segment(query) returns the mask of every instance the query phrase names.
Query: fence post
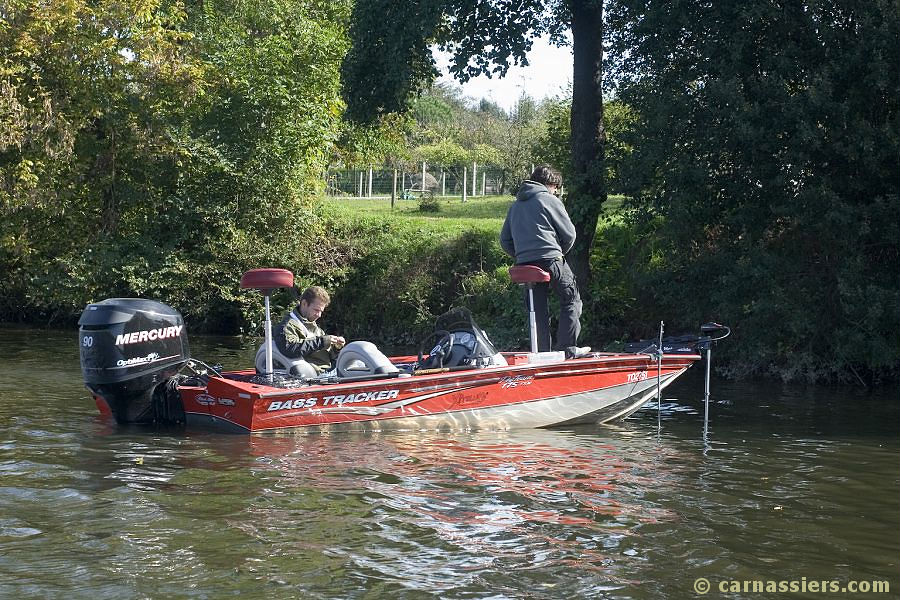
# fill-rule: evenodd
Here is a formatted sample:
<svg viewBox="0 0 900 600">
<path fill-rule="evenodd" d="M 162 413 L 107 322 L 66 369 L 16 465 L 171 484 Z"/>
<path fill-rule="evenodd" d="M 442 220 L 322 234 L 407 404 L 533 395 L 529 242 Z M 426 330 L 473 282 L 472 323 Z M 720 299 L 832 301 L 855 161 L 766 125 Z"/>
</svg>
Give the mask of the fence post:
<svg viewBox="0 0 900 600">
<path fill-rule="evenodd" d="M 444 170 L 442 168 L 441 173 L 441 187 L 442 191 L 441 196 L 446 196 L 446 180 L 445 176 L 446 174 Z"/>
<path fill-rule="evenodd" d="M 370 199 L 373 195 L 373 169 L 370 165 L 368 172 L 368 196 Z"/>
<path fill-rule="evenodd" d="M 486 195 L 486 172 L 482 171 L 482 178 L 481 195 L 484 196 Z"/>
<path fill-rule="evenodd" d="M 360 169 L 359 173 L 358 182 L 358 197 L 362 198 L 363 194 L 363 173 Z"/>
<path fill-rule="evenodd" d="M 463 167 L 463 174 L 462 197 L 462 202 L 467 202 L 466 192 L 467 194 L 467 167 Z"/>
<path fill-rule="evenodd" d="M 425 176 L 426 178 L 426 163 L 424 160 L 422 163 L 422 168 L 421 191 L 424 197 L 424 193 L 426 188 Z"/>
<path fill-rule="evenodd" d="M 398 172 L 396 168 L 393 171 L 393 181 L 391 199 L 391 209 L 393 210 L 397 193 L 397 182 Z"/>
<path fill-rule="evenodd" d="M 475 197 L 477 194 L 477 188 L 476 190 L 477 182 L 477 165 L 475 161 L 473 161 L 472 182 L 472 197 Z"/>
</svg>

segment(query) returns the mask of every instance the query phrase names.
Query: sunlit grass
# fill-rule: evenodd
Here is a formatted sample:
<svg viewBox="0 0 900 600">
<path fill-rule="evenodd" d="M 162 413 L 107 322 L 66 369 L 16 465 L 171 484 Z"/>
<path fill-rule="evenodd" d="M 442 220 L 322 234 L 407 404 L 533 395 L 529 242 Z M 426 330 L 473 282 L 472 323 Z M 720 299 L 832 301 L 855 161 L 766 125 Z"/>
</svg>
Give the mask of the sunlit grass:
<svg viewBox="0 0 900 600">
<path fill-rule="evenodd" d="M 437 198 L 440 210 L 436 212 L 423 212 L 419 210 L 418 199 L 396 199 L 392 208 L 390 198 L 324 198 L 320 200 L 322 206 L 329 208 L 340 214 L 353 214 L 361 216 L 375 216 L 401 219 L 415 223 L 438 225 L 442 228 L 451 229 L 455 227 L 466 229 L 473 227 L 483 228 L 494 227 L 499 231 L 510 205 L 515 198 L 511 195 L 493 195 L 470 197 L 464 203 L 459 196 Z M 618 211 L 623 204 L 624 196 L 610 196 L 603 208 L 606 214 Z"/>
</svg>

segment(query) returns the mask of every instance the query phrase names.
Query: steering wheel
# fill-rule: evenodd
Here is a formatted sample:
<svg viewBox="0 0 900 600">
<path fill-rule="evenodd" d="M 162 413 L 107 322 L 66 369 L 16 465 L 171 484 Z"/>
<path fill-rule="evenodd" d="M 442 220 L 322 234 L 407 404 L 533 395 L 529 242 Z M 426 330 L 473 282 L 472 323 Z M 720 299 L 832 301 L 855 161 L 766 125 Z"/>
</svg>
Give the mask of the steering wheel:
<svg viewBox="0 0 900 600">
<path fill-rule="evenodd" d="M 453 345 L 454 338 L 453 334 L 445 330 L 436 330 L 423 339 L 419 347 L 417 365 L 421 368 L 423 362 L 424 354 L 423 350 L 426 346 L 426 342 L 434 338 L 437 340 L 435 344 L 432 348 L 434 351 L 429 353 L 429 361 L 434 357 L 438 357 L 439 362 L 437 367 L 432 366 L 429 368 L 439 368 L 443 367 L 444 358 L 448 355 Z"/>
</svg>

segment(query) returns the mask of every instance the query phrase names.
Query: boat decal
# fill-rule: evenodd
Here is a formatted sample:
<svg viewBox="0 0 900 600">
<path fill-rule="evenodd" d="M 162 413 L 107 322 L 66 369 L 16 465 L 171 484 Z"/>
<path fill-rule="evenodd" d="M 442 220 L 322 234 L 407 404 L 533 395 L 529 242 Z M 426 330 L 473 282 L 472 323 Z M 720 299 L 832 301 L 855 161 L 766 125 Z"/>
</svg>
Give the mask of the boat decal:
<svg viewBox="0 0 900 600">
<path fill-rule="evenodd" d="M 275 400 L 269 403 L 266 412 L 270 412 L 291 409 L 310 409 L 316 407 L 342 407 L 346 404 L 351 405 L 357 403 L 388 400 L 399 397 L 399 388 L 387 390 L 379 390 L 346 394 L 335 394 L 321 397 L 315 396 L 303 398 L 289 399 L 282 401 Z"/>
<path fill-rule="evenodd" d="M 235 406 L 235 402 L 233 399 L 225 397 L 216 397 L 206 393 L 201 393 L 194 398 L 196 403 L 205 406 L 212 406 L 217 404 L 225 406 Z"/>
<path fill-rule="evenodd" d="M 633 383 L 645 380 L 649 377 L 646 370 L 637 371 L 628 373 L 627 378 L 627 382 Z"/>
<path fill-rule="evenodd" d="M 180 336 L 183 325 L 162 328 L 138 331 L 116 335 L 115 345 L 125 345 L 150 341 L 156 341 Z"/>
<path fill-rule="evenodd" d="M 450 414 L 463 411 L 476 413 L 517 406 L 538 405 L 625 386 L 646 385 L 649 377 L 635 381 L 604 385 L 570 394 L 508 402 L 497 406 L 480 405 L 488 398 L 492 385 L 506 381 L 510 387 L 529 385 L 539 377 L 595 374 L 603 372 L 617 372 L 622 374 L 647 372 L 646 367 L 639 371 L 637 366 L 630 368 L 595 368 L 573 369 L 576 365 L 561 365 L 562 369 L 555 371 L 539 370 L 466 382 L 457 382 L 423 394 L 413 394 L 405 398 L 399 398 L 401 390 L 396 388 L 367 391 L 352 389 L 350 394 L 322 396 L 322 388 L 308 390 L 318 394 L 292 398 L 282 401 L 266 399 L 253 418 L 255 423 L 251 429 L 290 428 L 336 424 L 327 421 L 329 415 L 347 415 L 353 421 L 369 421 L 373 419 L 391 420 L 408 418 L 421 419 L 444 413 Z M 421 406 L 424 401 L 452 394 L 450 405 L 439 409 L 433 405 Z M 684 368 L 676 370 L 665 369 L 661 378 L 664 386 Z M 312 422 L 294 423 L 283 427 L 284 419 L 309 418 L 321 417 Z"/>
<path fill-rule="evenodd" d="M 362 392 L 345 396 L 339 401 L 329 395 L 329 405 L 323 404 L 319 406 L 317 397 L 293 399 L 282 402 L 276 401 L 271 402 L 267 408 L 265 413 L 276 413 L 270 416 L 285 417 L 290 416 L 326 414 L 347 414 L 380 415 L 398 410 L 405 411 L 409 406 L 429 399 L 456 392 L 478 387 L 478 385 L 470 385 L 462 388 L 449 389 L 411 397 L 374 406 L 352 406 L 353 403 L 366 401 L 365 397 L 374 392 Z M 386 394 L 385 399 L 396 398 L 399 394 L 399 390 L 393 389 L 374 393 L 377 395 Z"/>
<path fill-rule="evenodd" d="M 385 400 L 399 397 L 399 389 L 396 389 L 375 391 L 359 392 L 354 394 L 323 396 L 322 406 L 342 405 L 346 403 L 356 403 Z"/>
<path fill-rule="evenodd" d="M 418 396 L 415 396 L 394 402 L 379 405 L 379 408 L 390 408 L 395 409 L 400 408 L 404 408 L 412 404 L 415 404 L 425 400 L 456 392 L 478 387 L 482 384 L 470 385 L 458 388 L 444 390 Z"/>
<path fill-rule="evenodd" d="M 448 390 L 457 389 L 463 386 L 469 386 L 472 384 L 468 384 L 458 381 L 455 381 L 447 383 L 441 383 L 433 385 L 410 388 L 407 391 L 411 393 L 442 390 Z M 496 377 L 495 378 L 479 379 L 476 384 L 484 384 L 493 383 L 497 381 Z"/>
<path fill-rule="evenodd" d="M 561 376 L 566 375 L 581 375 L 620 372 L 624 373 L 631 371 L 635 371 L 639 368 L 646 371 L 646 366 L 629 368 L 618 367 L 559 370 L 553 371 L 544 371 L 535 373 L 535 376 L 540 378 Z M 673 365 L 663 363 L 663 375 L 685 368 L 680 365 Z"/>
<path fill-rule="evenodd" d="M 403 412 L 387 415 L 396 409 L 397 402 L 392 402 L 378 406 L 359 406 L 329 407 L 299 410 L 295 412 L 259 416 L 258 426 L 254 425 L 252 430 L 265 431 L 299 429 L 325 427 L 335 427 L 340 428 L 362 423 L 402 421 L 409 419 L 416 421 L 438 417 L 442 414 L 466 413 L 477 413 L 483 411 L 518 409 L 522 407 L 546 405 L 552 403 L 564 402 L 569 399 L 633 385 L 625 383 L 608 386 L 602 386 L 562 395 L 517 401 L 498 406 L 476 407 L 464 407 L 458 405 L 450 410 L 433 413 L 423 410 L 418 411 L 408 406 Z M 383 417 L 375 421 L 366 419 L 347 422 L 322 422 L 297 423 L 286 425 L 277 424 L 267 425 L 269 418 L 308 415 L 325 415 L 328 414 L 352 414 L 364 416 Z M 630 397 L 635 400 L 615 414 L 629 414 L 641 406 L 655 391 L 655 385 L 653 389 L 647 388 Z M 686 367 L 676 373 L 664 374 L 662 378 L 663 385 L 667 386 L 676 376 L 684 371 Z M 450 390 L 408 399 L 402 402 L 421 400 L 451 392 Z M 604 422 L 615 417 L 605 417 Z M 468 388 L 480 387 L 473 385 Z"/>
<path fill-rule="evenodd" d="M 251 397 L 251 395 L 247 393 L 239 392 L 238 395 L 239 398 L 248 399 L 252 398 Z"/>
<path fill-rule="evenodd" d="M 437 413 L 415 408 L 407 405 L 402 412 L 390 415 L 384 414 L 394 412 L 394 408 L 383 405 L 378 407 L 366 406 L 331 407 L 308 409 L 285 414 L 281 413 L 272 416 L 289 416 L 337 414 L 351 414 L 378 417 L 383 417 L 377 422 L 387 422 L 408 419 L 426 419 L 443 414 L 500 410 L 530 406 L 538 406 L 544 404 L 562 401 L 579 396 L 607 390 L 611 387 L 603 387 L 550 397 L 542 398 L 534 398 L 498 406 L 478 407 L 459 407 Z M 345 426 L 349 423 L 312 423 L 294 424 L 283 426 L 265 427 L 264 430 L 276 430 L 315 427 Z M 441 395 L 448 392 L 440 392 L 428 397 Z M 422 400 L 426 397 L 418 397 L 410 400 Z M 624 386 L 629 384 L 618 384 L 612 388 Z M 358 423 L 361 421 L 353 421 L 350 423 Z M 373 421 L 365 420 L 368 424 Z"/>
<path fill-rule="evenodd" d="M 519 375 L 502 377 L 500 380 L 500 387 L 504 389 L 508 389 L 517 387 L 531 385 L 534 380 L 534 374 L 530 375 Z"/>
<path fill-rule="evenodd" d="M 292 409 L 296 410 L 301 409 L 309 409 L 317 406 L 318 401 L 318 397 L 312 397 L 308 398 L 304 398 L 290 399 L 282 401 L 271 401 L 267 408 L 266 412 L 280 411 L 285 410 Z"/>
<path fill-rule="evenodd" d="M 312 415 L 333 414 L 356 414 L 376 416 L 389 412 L 394 409 L 382 409 L 378 407 L 368 406 L 348 406 L 346 407 L 338 406 L 333 407 L 311 408 L 301 412 L 305 412 Z"/>
<path fill-rule="evenodd" d="M 194 401 L 199 404 L 205 406 L 210 406 L 216 404 L 217 398 L 205 393 L 196 396 Z"/>
<path fill-rule="evenodd" d="M 159 353 L 155 352 L 152 352 L 145 356 L 129 358 L 130 359 L 121 359 L 117 361 L 115 369 L 128 368 L 137 365 L 146 364 L 150 364 L 175 358 L 177 358 L 181 355 L 173 355 L 165 357 L 160 357 Z"/>
</svg>

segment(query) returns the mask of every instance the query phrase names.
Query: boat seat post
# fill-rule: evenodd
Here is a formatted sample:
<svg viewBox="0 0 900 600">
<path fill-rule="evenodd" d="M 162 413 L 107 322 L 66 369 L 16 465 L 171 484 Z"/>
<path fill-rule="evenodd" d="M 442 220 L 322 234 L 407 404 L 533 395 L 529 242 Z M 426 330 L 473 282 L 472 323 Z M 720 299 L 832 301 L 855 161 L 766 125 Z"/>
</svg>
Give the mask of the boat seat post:
<svg viewBox="0 0 900 600">
<path fill-rule="evenodd" d="M 538 353 L 537 329 L 536 324 L 536 318 L 534 306 L 534 294 L 533 296 L 534 287 L 534 283 L 527 283 L 526 286 L 528 291 L 529 309 L 529 328 L 531 353 Z"/>
<path fill-rule="evenodd" d="M 265 309 L 265 319 L 264 332 L 266 348 L 266 374 L 271 382 L 274 372 L 273 363 L 272 340 L 272 330 L 270 304 L 271 290 L 263 290 Z"/>
<path fill-rule="evenodd" d="M 529 331 L 531 352 L 536 354 L 538 351 L 536 316 L 534 304 L 534 285 L 537 283 L 548 283 L 550 280 L 550 274 L 539 267 L 534 265 L 516 265 L 509 268 L 510 277 L 512 281 L 521 285 L 525 286 L 528 292 L 529 324 Z"/>
<path fill-rule="evenodd" d="M 275 268 L 262 268 L 251 270 L 244 273 L 239 286 L 243 289 L 257 289 L 263 294 L 265 306 L 265 323 L 264 328 L 266 355 L 266 375 L 270 382 L 274 379 L 271 314 L 270 303 L 270 297 L 274 290 L 281 288 L 292 288 L 294 284 L 294 274 L 288 270 Z"/>
</svg>

